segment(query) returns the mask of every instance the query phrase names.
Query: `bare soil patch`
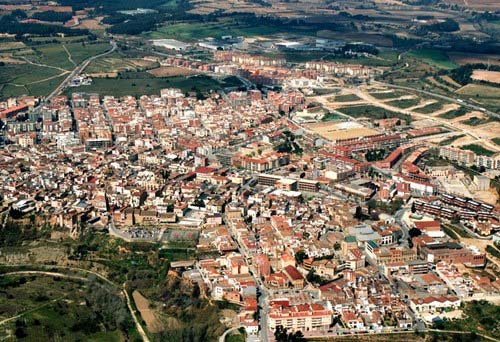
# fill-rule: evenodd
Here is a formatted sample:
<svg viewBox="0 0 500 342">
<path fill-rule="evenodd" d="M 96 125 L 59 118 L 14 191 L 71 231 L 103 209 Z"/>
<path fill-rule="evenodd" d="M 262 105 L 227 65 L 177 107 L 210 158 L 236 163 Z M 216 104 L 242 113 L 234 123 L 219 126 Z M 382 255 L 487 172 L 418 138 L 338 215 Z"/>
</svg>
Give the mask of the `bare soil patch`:
<svg viewBox="0 0 500 342">
<path fill-rule="evenodd" d="M 139 291 L 133 291 L 132 295 L 137 308 L 140 313 L 143 320 L 145 321 L 148 331 L 152 333 L 157 333 L 162 331 L 163 329 L 162 325 L 155 315 L 154 310 L 150 308 L 150 303 Z"/>
<path fill-rule="evenodd" d="M 165 67 L 161 67 L 154 69 L 150 70 L 147 72 L 157 77 L 164 77 L 183 76 L 192 75 L 197 73 L 196 71 L 184 68 L 177 67 L 163 66 Z"/>
<path fill-rule="evenodd" d="M 500 84 L 500 71 L 479 70 L 474 70 L 472 75 L 471 78 L 475 80 L 485 81 L 493 83 L 497 83 Z"/>
</svg>

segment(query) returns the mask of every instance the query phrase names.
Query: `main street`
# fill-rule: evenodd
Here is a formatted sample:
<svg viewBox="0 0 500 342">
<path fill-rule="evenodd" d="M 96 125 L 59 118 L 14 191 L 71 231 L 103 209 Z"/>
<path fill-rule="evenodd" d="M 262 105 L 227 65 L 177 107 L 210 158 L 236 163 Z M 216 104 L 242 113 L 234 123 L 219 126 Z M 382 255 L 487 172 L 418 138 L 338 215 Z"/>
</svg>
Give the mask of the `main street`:
<svg viewBox="0 0 500 342">
<path fill-rule="evenodd" d="M 260 295 L 258 298 L 259 311 L 260 317 L 259 321 L 260 333 L 260 337 L 262 342 L 269 342 L 267 319 L 268 307 L 267 295 L 268 297 L 268 290 L 265 286 L 260 278 L 257 274 L 253 265 L 249 263 L 249 270 L 257 285 Z M 236 230 L 232 221 L 227 219 L 225 215 L 223 217 L 230 231 L 230 233 L 236 243 L 237 243 L 240 254 L 247 260 L 252 257 L 250 253 L 243 243 L 242 244 L 240 240 Z"/>
</svg>

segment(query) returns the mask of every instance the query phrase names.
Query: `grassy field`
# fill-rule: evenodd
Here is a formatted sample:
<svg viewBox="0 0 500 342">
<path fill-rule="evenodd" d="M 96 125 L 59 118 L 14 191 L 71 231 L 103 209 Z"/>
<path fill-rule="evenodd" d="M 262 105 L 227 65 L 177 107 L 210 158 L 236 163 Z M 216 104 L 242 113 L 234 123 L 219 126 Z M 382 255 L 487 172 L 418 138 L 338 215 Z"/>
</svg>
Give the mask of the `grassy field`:
<svg viewBox="0 0 500 342">
<path fill-rule="evenodd" d="M 110 45 L 107 43 L 99 43 L 93 44 L 85 43 L 69 43 L 67 44 L 48 44 L 40 46 L 33 46 L 34 55 L 30 56 L 27 56 L 28 59 L 39 64 L 44 64 L 70 70 L 74 68 L 76 64 L 80 64 L 86 59 L 90 57 L 104 52 L 110 49 Z M 64 47 L 67 49 L 75 65 L 69 60 L 69 56 Z"/>
<path fill-rule="evenodd" d="M 473 151 L 475 153 L 479 155 L 490 156 L 494 155 L 496 153 L 495 152 L 485 148 L 480 145 L 474 144 L 471 144 L 467 145 L 461 146 L 462 149 L 467 150 Z"/>
<path fill-rule="evenodd" d="M 161 89 L 168 88 L 180 88 L 184 93 L 192 91 L 199 93 L 204 93 L 221 89 L 225 87 L 237 86 L 241 85 L 232 78 L 227 78 L 226 81 L 220 82 L 213 78 L 206 76 L 194 76 L 188 77 L 180 76 L 165 78 L 157 78 L 145 72 L 127 72 L 122 74 L 122 78 L 112 79 L 98 78 L 94 79 L 91 85 L 74 88 L 69 88 L 64 93 L 69 96 L 74 92 L 81 92 L 98 93 L 101 95 L 124 96 L 129 95 L 135 96 L 159 94 Z"/>
<path fill-rule="evenodd" d="M 89 74 L 98 73 L 107 73 L 129 71 L 140 71 L 148 69 L 159 65 L 158 63 L 146 61 L 141 59 L 133 58 L 129 58 L 118 53 L 114 53 L 102 58 L 97 59 L 91 62 L 85 70 L 85 72 Z"/>
<path fill-rule="evenodd" d="M 58 75 L 62 73 L 61 71 L 55 69 L 42 67 L 29 64 L 10 64 L 8 65 L 0 66 L 0 93 L 0 100 L 3 99 L 14 96 L 19 96 L 24 94 L 31 95 L 31 91 L 38 95 L 48 94 L 53 88 L 50 88 L 57 78 L 43 82 L 39 82 Z"/>
<path fill-rule="evenodd" d="M 447 69 L 456 68 L 457 66 L 448 56 L 445 52 L 439 50 L 427 49 L 423 49 L 419 50 L 411 51 L 408 56 L 416 58 L 426 63 L 436 67 L 443 68 Z"/>
</svg>

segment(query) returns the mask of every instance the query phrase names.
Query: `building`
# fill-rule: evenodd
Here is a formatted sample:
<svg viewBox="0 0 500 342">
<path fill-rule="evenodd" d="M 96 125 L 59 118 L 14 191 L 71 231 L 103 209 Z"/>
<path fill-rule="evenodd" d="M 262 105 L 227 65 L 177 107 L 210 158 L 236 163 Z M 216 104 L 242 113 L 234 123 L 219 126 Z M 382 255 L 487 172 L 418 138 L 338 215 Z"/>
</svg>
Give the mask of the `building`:
<svg viewBox="0 0 500 342">
<path fill-rule="evenodd" d="M 303 304 L 291 305 L 289 299 L 277 299 L 270 302 L 269 309 L 268 320 L 269 328 L 274 331 L 279 325 L 285 328 L 289 331 L 303 331 L 303 332 L 328 328 L 332 322 L 332 317 L 333 311 L 324 305 L 315 303 L 311 304 Z"/>
<path fill-rule="evenodd" d="M 474 178 L 474 182 L 477 188 L 477 190 L 482 191 L 487 191 L 490 187 L 490 181 L 489 177 L 480 175 L 475 175 Z"/>
<path fill-rule="evenodd" d="M 410 307 L 415 313 L 419 313 L 428 312 L 433 313 L 439 311 L 443 311 L 446 309 L 456 309 L 460 307 L 461 302 L 459 298 L 454 296 L 428 296 L 426 297 L 418 298 L 414 298 L 410 300 Z"/>
<path fill-rule="evenodd" d="M 283 270 L 284 273 L 287 277 L 289 281 L 292 285 L 292 287 L 297 288 L 303 288 L 305 283 L 305 280 L 301 273 L 293 266 L 289 265 L 290 266 L 286 266 Z"/>
<path fill-rule="evenodd" d="M 483 267 L 486 262 L 486 258 L 485 254 L 474 248 L 466 248 L 455 242 L 449 242 L 439 243 L 434 242 L 432 243 L 428 243 L 419 248 L 419 253 L 427 262 L 436 263 L 440 261 L 443 261 L 454 264 L 459 263 L 463 264 L 468 267 Z"/>
<path fill-rule="evenodd" d="M 152 40 L 153 45 L 156 46 L 161 47 L 172 50 L 179 51 L 183 51 L 190 47 L 190 45 L 186 43 L 172 39 L 160 39 L 156 40 Z"/>
<path fill-rule="evenodd" d="M 457 148 L 444 146 L 439 149 L 439 156 L 459 163 L 465 165 L 473 165 L 475 158 L 475 153 L 474 152 Z"/>
</svg>

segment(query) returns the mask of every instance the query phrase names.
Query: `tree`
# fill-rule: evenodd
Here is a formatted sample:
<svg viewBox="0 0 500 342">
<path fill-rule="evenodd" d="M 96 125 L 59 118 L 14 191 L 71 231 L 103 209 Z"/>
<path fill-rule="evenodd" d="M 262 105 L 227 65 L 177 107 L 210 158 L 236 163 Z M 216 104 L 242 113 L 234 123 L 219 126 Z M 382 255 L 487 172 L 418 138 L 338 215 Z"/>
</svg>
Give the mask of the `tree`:
<svg viewBox="0 0 500 342">
<path fill-rule="evenodd" d="M 415 228 L 411 228 L 409 231 L 409 236 L 412 238 L 422 235 L 422 233 L 419 229 Z"/>
<path fill-rule="evenodd" d="M 356 208 L 355 215 L 354 213 L 354 218 L 359 219 L 357 220 L 361 220 L 363 217 L 362 209 L 361 206 L 358 205 Z"/>
<path fill-rule="evenodd" d="M 302 264 L 304 259 L 306 259 L 308 257 L 306 253 L 303 250 L 299 250 L 296 254 L 295 252 L 295 257 L 296 261 L 298 264 Z"/>
<path fill-rule="evenodd" d="M 274 334 L 276 342 L 302 342 L 306 341 L 302 332 L 300 331 L 299 331 L 288 333 L 286 328 L 282 328 L 284 327 L 280 325 L 276 327 L 276 329 Z"/>
<path fill-rule="evenodd" d="M 416 212 L 416 208 L 415 203 L 412 203 L 411 210 L 412 213 L 415 213 Z"/>
</svg>

